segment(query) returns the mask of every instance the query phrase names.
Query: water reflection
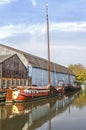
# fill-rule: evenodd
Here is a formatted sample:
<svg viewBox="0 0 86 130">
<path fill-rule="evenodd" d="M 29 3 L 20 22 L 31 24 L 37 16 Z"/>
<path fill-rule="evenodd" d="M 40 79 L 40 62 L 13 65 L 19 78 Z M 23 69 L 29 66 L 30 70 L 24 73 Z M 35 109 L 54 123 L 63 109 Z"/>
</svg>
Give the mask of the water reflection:
<svg viewBox="0 0 86 130">
<path fill-rule="evenodd" d="M 86 91 L 83 91 L 80 93 L 79 94 L 75 100 L 74 101 L 74 105 L 79 108 L 82 108 L 86 106 Z"/>
<path fill-rule="evenodd" d="M 47 99 L 42 101 L 38 101 L 33 103 L 28 103 L 18 104 L 0 104 L 0 130 L 32 130 L 39 129 L 39 130 L 43 128 L 43 130 L 57 130 L 57 128 L 60 130 L 65 130 L 63 129 L 69 130 L 69 129 L 68 125 L 69 126 L 66 121 L 68 121 L 70 124 L 71 120 L 73 124 L 73 117 L 75 121 L 75 119 L 73 114 L 77 113 L 77 110 L 76 108 L 80 109 L 84 109 L 82 108 L 86 107 L 86 92 L 81 92 L 77 94 L 67 95 L 60 98 L 55 98 Z M 74 130 L 74 128 L 78 128 L 74 126 L 74 127 L 73 130 Z M 79 113 L 80 111 L 80 110 L 78 111 Z M 71 123 L 70 126 L 71 127 Z M 81 130 L 83 130 L 82 128 Z M 86 130 L 86 127 L 85 128 Z M 71 130 L 73 129 L 70 129 Z"/>
</svg>

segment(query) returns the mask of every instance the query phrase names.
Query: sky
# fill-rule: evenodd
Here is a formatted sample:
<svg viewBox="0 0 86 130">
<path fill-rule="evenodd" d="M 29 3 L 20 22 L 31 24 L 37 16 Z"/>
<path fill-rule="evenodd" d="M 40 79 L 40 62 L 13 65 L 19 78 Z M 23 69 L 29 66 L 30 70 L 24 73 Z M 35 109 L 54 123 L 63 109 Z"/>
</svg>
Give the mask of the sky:
<svg viewBox="0 0 86 130">
<path fill-rule="evenodd" d="M 86 67 L 86 0 L 0 0 L 0 44 L 2 44 L 21 50 L 40 57 L 47 58 L 47 40 L 46 13 L 46 5 L 48 5 L 49 25 L 50 43 L 51 61 L 64 66 L 68 66 L 71 64 L 77 64 L 79 63 Z"/>
</svg>

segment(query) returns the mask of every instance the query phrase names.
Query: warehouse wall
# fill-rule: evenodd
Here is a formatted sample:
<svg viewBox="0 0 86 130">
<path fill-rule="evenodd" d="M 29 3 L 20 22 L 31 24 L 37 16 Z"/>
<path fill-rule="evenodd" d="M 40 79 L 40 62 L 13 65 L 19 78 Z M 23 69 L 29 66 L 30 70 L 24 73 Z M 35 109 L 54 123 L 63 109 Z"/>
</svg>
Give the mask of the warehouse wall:
<svg viewBox="0 0 86 130">
<path fill-rule="evenodd" d="M 48 74 L 47 70 L 45 70 L 37 68 L 32 68 L 32 83 L 33 85 L 44 86 L 48 84 L 48 79 L 47 76 L 48 78 Z M 57 73 L 55 72 L 51 72 L 51 85 L 53 86 L 58 84 L 60 80 L 61 81 L 64 81 L 64 83 L 68 83 L 68 74 Z M 70 83 L 73 84 L 75 80 L 75 76 L 71 75 L 70 76 Z"/>
</svg>

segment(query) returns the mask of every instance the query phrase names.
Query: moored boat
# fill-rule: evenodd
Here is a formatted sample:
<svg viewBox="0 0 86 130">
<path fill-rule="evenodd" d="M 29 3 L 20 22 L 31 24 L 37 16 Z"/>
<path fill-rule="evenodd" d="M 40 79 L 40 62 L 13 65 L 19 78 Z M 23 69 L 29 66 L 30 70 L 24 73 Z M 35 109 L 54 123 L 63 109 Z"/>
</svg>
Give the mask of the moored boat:
<svg viewBox="0 0 86 130">
<path fill-rule="evenodd" d="M 40 87 L 36 86 L 17 86 L 14 88 L 7 88 L 6 95 L 6 102 L 12 102 L 12 101 L 16 102 L 27 101 L 34 100 L 38 98 L 45 98 L 51 96 L 58 95 L 58 91 L 60 93 L 62 92 L 63 94 L 63 87 L 57 86 L 52 87 L 50 84 L 50 51 L 49 36 L 49 29 L 48 14 L 48 8 L 46 5 L 46 11 L 47 27 L 47 33 L 48 49 L 48 85 L 46 86 L 38 86 Z"/>
<path fill-rule="evenodd" d="M 47 98 L 58 95 L 59 93 L 64 94 L 64 88 L 60 86 L 54 86 L 54 87 L 49 85 L 47 86 L 42 87 L 34 86 L 16 86 L 16 88 L 7 88 L 6 95 L 6 102 L 20 102 L 33 101 L 34 100 Z"/>
</svg>

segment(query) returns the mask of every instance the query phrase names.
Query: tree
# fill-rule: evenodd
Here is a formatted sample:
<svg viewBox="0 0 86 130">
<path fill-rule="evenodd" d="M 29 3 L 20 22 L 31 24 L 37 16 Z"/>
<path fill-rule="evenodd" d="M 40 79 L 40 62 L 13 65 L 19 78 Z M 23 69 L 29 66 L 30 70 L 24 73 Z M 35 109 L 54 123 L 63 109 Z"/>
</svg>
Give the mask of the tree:
<svg viewBox="0 0 86 130">
<path fill-rule="evenodd" d="M 75 64 L 73 65 L 72 63 L 71 66 L 70 64 L 68 68 L 72 70 L 72 71 L 76 77 L 76 81 L 77 80 L 81 82 L 85 81 L 86 79 L 86 69 L 83 65 L 79 64 Z"/>
</svg>

